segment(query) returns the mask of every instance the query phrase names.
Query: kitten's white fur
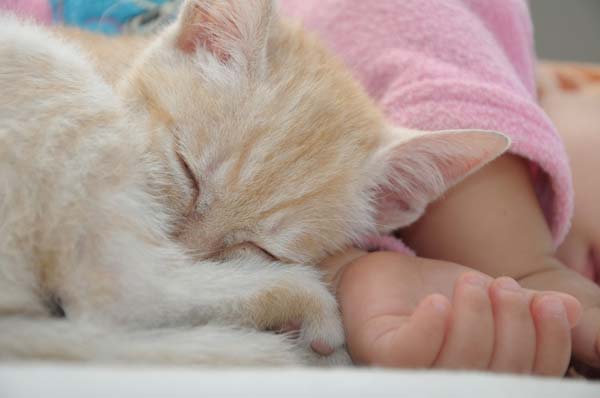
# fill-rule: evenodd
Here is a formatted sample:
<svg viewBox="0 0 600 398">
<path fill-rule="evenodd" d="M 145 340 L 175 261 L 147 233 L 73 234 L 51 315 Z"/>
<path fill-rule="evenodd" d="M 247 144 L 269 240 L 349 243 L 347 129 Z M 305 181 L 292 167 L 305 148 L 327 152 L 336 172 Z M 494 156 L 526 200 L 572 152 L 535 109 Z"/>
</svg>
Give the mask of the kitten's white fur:
<svg viewBox="0 0 600 398">
<path fill-rule="evenodd" d="M 318 361 L 318 355 L 309 355 L 308 344 L 317 339 L 339 348 L 344 342 L 336 304 L 315 270 L 303 265 L 281 265 L 251 257 L 220 263 L 207 261 L 195 262 L 165 234 L 164 226 L 169 224 L 169 213 L 156 202 L 150 181 L 168 177 L 147 154 L 146 122 L 124 114 L 126 108 L 77 50 L 33 26 L 24 25 L 13 18 L 0 17 L 0 86 L 4 92 L 0 99 L 0 299 L 0 354 L 3 358 L 20 357 L 171 362 L 180 363 L 235 364 L 291 364 Z M 283 321 L 269 320 L 258 326 L 251 307 L 254 297 L 273 288 L 310 301 L 318 300 L 319 308 L 305 302 L 306 314 L 289 313 L 289 317 L 301 316 L 304 324 L 299 341 L 306 343 L 303 350 L 286 336 L 254 331 L 253 327 L 277 326 Z M 49 318 L 46 304 L 41 298 L 52 301 L 37 280 L 45 265 L 33 264 L 45 255 L 53 256 L 62 266 L 59 293 L 71 322 Z M 196 326 L 208 323 L 234 326 Z M 334 360 L 345 363 L 343 353 Z M 161 328 L 156 331 L 139 331 L 148 328 Z M 115 296 L 112 291 L 128 292 Z"/>
</svg>

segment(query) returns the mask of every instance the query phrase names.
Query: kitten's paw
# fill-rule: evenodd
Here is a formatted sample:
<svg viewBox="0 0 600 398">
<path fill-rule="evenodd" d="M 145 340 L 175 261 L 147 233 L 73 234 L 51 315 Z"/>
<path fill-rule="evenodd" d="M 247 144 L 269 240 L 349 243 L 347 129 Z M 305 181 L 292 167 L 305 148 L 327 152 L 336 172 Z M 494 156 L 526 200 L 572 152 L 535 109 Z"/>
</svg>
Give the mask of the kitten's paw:
<svg viewBox="0 0 600 398">
<path fill-rule="evenodd" d="M 339 366 L 347 366 L 352 364 L 352 361 L 347 351 L 344 347 L 336 349 L 332 354 L 328 355 L 321 355 L 314 352 L 303 349 L 304 353 L 303 357 L 304 361 L 307 365 L 314 366 L 332 367 Z"/>
<path fill-rule="evenodd" d="M 255 325 L 264 329 L 288 331 L 292 324 L 291 329 L 296 329 L 296 344 L 300 350 L 305 350 L 309 363 L 317 365 L 338 365 L 345 364 L 350 362 L 344 347 L 345 339 L 341 317 L 336 299 L 321 280 L 318 272 L 308 267 L 298 266 L 292 269 L 287 264 L 286 280 L 279 280 L 276 286 L 265 290 L 255 297 L 252 304 Z"/>
<path fill-rule="evenodd" d="M 337 302 L 331 293 L 324 288 L 324 292 L 316 292 L 312 294 L 313 299 L 318 301 L 317 310 L 313 311 L 307 308 L 301 327 L 299 337 L 299 343 L 308 350 L 313 357 L 312 363 L 316 365 L 342 365 L 351 362 L 343 359 L 348 356 L 344 347 L 345 337 L 341 316 L 338 307 Z"/>
</svg>

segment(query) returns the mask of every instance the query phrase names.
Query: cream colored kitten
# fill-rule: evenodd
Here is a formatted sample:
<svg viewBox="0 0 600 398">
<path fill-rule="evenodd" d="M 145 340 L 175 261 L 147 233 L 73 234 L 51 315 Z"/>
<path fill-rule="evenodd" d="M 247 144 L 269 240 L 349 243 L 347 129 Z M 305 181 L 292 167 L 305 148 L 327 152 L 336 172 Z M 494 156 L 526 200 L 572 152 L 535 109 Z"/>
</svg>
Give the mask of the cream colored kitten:
<svg viewBox="0 0 600 398">
<path fill-rule="evenodd" d="M 298 27 L 278 20 L 270 0 L 186 0 L 179 19 L 149 44 L 115 87 L 109 86 L 80 50 L 45 31 L 8 17 L 0 17 L 0 326 L 0 358 L 24 358 L 210 364 L 339 364 L 348 362 L 337 304 L 312 264 L 367 234 L 384 233 L 413 222 L 430 202 L 456 182 L 505 151 L 508 139 L 497 133 L 470 131 L 429 134 L 391 128 L 341 65 Z M 298 339 L 267 332 L 295 322 L 302 323 Z M 323 358 L 310 349 L 325 344 L 336 351 Z"/>
</svg>

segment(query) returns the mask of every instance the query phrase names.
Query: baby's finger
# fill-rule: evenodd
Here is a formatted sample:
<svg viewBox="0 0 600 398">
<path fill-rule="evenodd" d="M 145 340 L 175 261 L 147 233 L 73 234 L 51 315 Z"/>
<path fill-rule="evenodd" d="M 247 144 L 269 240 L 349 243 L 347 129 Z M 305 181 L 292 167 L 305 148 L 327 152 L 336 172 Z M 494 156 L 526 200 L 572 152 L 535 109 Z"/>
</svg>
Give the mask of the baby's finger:
<svg viewBox="0 0 600 398">
<path fill-rule="evenodd" d="M 379 366 L 409 368 L 426 368 L 431 366 L 438 354 L 445 337 L 448 319 L 450 315 L 450 304 L 447 298 L 438 294 L 434 294 L 427 297 L 421 301 L 410 318 L 394 316 L 384 316 L 371 320 L 364 330 L 368 330 L 369 336 L 362 336 L 367 344 L 356 344 L 353 346 L 365 348 L 359 352 L 350 348 L 350 353 L 355 362 Z"/>
<path fill-rule="evenodd" d="M 534 323 L 530 311 L 530 302 L 533 296 L 521 288 L 517 282 L 512 279 L 503 277 L 495 280 L 491 287 L 490 292 L 494 309 L 495 329 L 495 343 L 493 357 L 489 367 L 491 371 L 517 373 L 528 373 L 532 371 L 535 358 L 535 349 L 536 335 Z"/>
<path fill-rule="evenodd" d="M 592 307 L 585 310 L 582 315 L 580 323 L 573 329 L 572 334 L 573 353 L 577 359 L 591 366 L 600 367 L 600 308 L 596 307 Z"/>
<path fill-rule="evenodd" d="M 536 329 L 536 353 L 533 371 L 536 374 L 550 376 L 563 376 L 568 366 L 571 354 L 571 339 L 570 326 L 565 307 L 560 297 L 556 295 L 541 295 L 535 297 L 531 305 L 531 311 L 534 321 Z"/>
<path fill-rule="evenodd" d="M 474 369 L 481 370 L 486 369 L 492 356 L 494 345 L 494 321 L 492 307 L 489 297 L 488 288 L 492 279 L 477 273 L 466 273 L 456 282 L 453 298 L 453 310 L 447 338 L 434 367 L 449 369 Z"/>
<path fill-rule="evenodd" d="M 524 289 L 529 292 L 537 298 L 540 298 L 545 296 L 550 295 L 554 296 L 560 299 L 564 307 L 570 327 L 571 328 L 575 327 L 581 319 L 582 309 L 580 302 L 576 298 L 569 294 L 553 291 L 544 291 L 540 292 L 532 290 Z"/>
</svg>

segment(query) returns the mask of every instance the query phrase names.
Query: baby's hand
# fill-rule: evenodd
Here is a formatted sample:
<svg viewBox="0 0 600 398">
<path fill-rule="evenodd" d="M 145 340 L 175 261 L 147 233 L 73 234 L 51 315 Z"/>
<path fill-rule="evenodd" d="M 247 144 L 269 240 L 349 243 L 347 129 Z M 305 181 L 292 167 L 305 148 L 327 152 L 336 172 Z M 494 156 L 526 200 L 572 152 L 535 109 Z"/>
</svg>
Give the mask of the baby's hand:
<svg viewBox="0 0 600 398">
<path fill-rule="evenodd" d="M 572 332 L 573 354 L 578 360 L 595 367 L 600 368 L 600 286 L 571 270 L 561 266 L 542 268 L 542 271 L 531 274 L 518 281 L 525 287 L 536 289 L 550 289 L 570 293 L 581 302 L 582 310 L 581 320 Z"/>
<path fill-rule="evenodd" d="M 563 375 L 568 365 L 571 353 L 571 329 L 577 322 L 580 312 L 579 302 L 567 294 L 535 292 L 521 288 L 514 280 L 507 278 L 494 279 L 456 264 L 406 256 L 395 253 L 379 252 L 355 257 L 336 277 L 337 289 L 347 335 L 348 350 L 356 363 L 411 368 L 438 368 L 484 370 L 552 375 Z M 334 269 L 342 260 L 331 259 L 326 265 Z"/>
</svg>

